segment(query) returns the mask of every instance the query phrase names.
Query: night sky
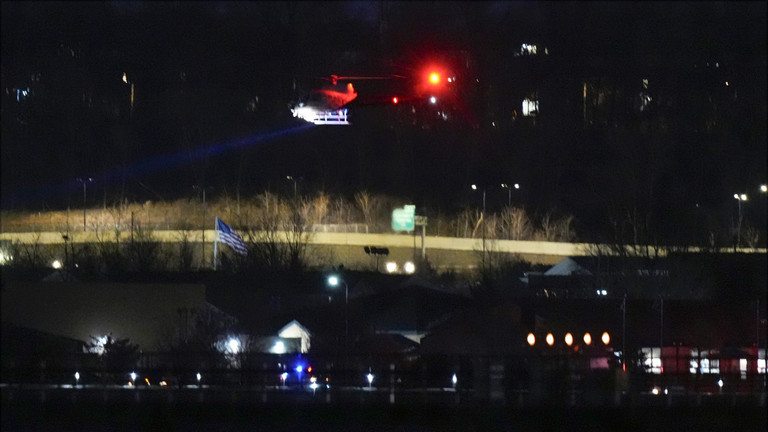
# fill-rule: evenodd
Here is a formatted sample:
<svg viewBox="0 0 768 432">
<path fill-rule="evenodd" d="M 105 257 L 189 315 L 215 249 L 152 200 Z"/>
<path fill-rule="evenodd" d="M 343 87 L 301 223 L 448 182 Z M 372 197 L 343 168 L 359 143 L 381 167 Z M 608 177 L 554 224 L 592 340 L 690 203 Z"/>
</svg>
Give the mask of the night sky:
<svg viewBox="0 0 768 432">
<path fill-rule="evenodd" d="M 661 237 L 678 235 L 682 226 L 727 226 L 733 219 L 736 192 L 753 195 L 748 217 L 765 233 L 765 198 L 757 190 L 766 180 L 766 10 L 765 2 L 175 2 L 2 2 L 2 208 L 41 210 L 80 206 L 81 177 L 92 177 L 93 204 L 195 197 L 193 186 L 209 188 L 211 198 L 289 190 L 284 176 L 302 177 L 306 192 L 324 190 L 349 196 L 361 189 L 397 196 L 427 210 L 450 212 L 477 202 L 467 188 L 473 183 L 487 185 L 490 209 L 497 211 L 506 202 L 506 192 L 493 185 L 518 182 L 525 186 L 516 203 L 536 213 L 574 214 L 582 232 L 609 233 L 607 226 L 632 213 L 642 215 Z M 350 105 L 353 126 L 313 126 L 291 116 L 290 105 L 322 85 L 330 74 L 404 77 L 390 80 L 354 82 L 360 97 Z M 384 102 L 393 92 L 411 93 L 420 73 L 430 64 L 440 64 L 458 75 L 450 97 L 438 108 L 417 102 L 395 106 Z M 541 111 L 535 119 L 520 115 L 523 99 L 537 97 Z M 519 56 L 521 44 L 534 44 L 547 55 Z M 638 108 L 645 94 L 651 103 Z"/>
</svg>

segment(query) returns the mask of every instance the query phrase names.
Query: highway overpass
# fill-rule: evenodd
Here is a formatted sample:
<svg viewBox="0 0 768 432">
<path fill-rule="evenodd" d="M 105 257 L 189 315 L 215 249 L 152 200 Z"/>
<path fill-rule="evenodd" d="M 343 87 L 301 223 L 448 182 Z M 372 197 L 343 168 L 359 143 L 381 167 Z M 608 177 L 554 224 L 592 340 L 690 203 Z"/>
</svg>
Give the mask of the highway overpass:
<svg viewBox="0 0 768 432">
<path fill-rule="evenodd" d="M 347 268 L 370 264 L 375 258 L 366 255 L 363 248 L 369 246 L 388 248 L 391 255 L 379 259 L 401 261 L 420 257 L 424 253 L 437 268 L 470 268 L 476 266 L 484 249 L 488 253 L 516 255 L 530 263 L 552 265 L 566 257 L 590 255 L 598 248 L 604 251 L 610 251 L 609 246 L 596 244 L 535 241 L 498 240 L 487 239 L 483 248 L 483 239 L 433 236 L 422 237 L 406 234 L 388 234 L 317 232 L 308 234 L 308 242 L 313 253 L 321 255 L 320 261 L 329 260 L 329 264 L 343 263 Z M 216 234 L 216 230 L 155 230 L 151 232 L 153 240 L 163 243 L 180 243 L 185 237 L 189 243 L 202 244 L 204 238 L 206 256 L 213 253 L 213 244 Z M 25 244 L 56 245 L 65 243 L 64 232 L 25 232 L 21 233 L 0 233 L 0 241 Z M 119 238 L 114 231 L 68 232 L 66 241 L 76 244 L 110 242 L 130 242 L 134 234 L 129 231 L 119 232 Z M 766 253 L 766 249 L 740 248 L 737 253 Z M 722 248 L 719 253 L 733 253 L 733 248 Z M 699 248 L 688 248 L 688 252 L 697 252 Z M 286 235 L 279 234 L 273 237 L 285 239 Z M 264 238 L 256 232 L 254 238 Z M 659 254 L 663 255 L 665 251 L 660 249 Z"/>
</svg>

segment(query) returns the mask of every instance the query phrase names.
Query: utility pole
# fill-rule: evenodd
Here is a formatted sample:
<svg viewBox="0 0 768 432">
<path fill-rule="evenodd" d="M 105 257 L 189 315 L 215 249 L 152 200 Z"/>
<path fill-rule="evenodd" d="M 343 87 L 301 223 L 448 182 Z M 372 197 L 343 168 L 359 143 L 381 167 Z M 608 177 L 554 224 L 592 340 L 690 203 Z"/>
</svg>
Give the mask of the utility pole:
<svg viewBox="0 0 768 432">
<path fill-rule="evenodd" d="M 482 236 L 482 268 L 485 272 L 486 256 L 486 225 L 484 220 L 486 209 L 486 191 L 484 187 L 482 190 L 482 209 L 480 219 L 483 227 Z M 473 184 L 471 186 L 472 190 L 477 190 L 477 185 Z"/>
<path fill-rule="evenodd" d="M 201 249 L 202 249 L 201 261 L 204 266 L 205 260 L 205 237 L 206 203 L 206 191 L 212 188 L 208 187 L 201 187 L 195 185 L 193 188 L 194 190 L 202 192 L 203 216 L 201 228 L 202 234 L 202 245 Z"/>
<path fill-rule="evenodd" d="M 626 361 L 627 357 L 626 348 L 626 317 L 627 299 L 627 295 L 626 290 L 623 297 L 622 308 L 622 370 L 626 372 Z"/>
<path fill-rule="evenodd" d="M 87 187 L 87 183 L 92 182 L 93 182 L 93 178 L 87 177 L 89 178 L 78 178 L 77 180 L 82 183 L 83 187 L 83 231 L 85 232 L 87 228 L 86 227 L 86 216 L 87 190 L 86 192 Z"/>
</svg>

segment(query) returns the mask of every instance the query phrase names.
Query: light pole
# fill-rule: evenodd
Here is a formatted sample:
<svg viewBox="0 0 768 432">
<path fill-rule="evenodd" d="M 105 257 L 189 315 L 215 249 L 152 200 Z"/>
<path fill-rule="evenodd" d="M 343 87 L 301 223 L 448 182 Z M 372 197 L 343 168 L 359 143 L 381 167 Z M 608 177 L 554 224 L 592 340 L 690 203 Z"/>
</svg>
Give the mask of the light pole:
<svg viewBox="0 0 768 432">
<path fill-rule="evenodd" d="M 486 245 L 486 226 L 484 218 L 485 213 L 486 209 L 486 191 L 484 187 L 482 190 L 482 210 L 480 219 L 482 223 L 483 228 L 482 239 L 482 262 L 483 272 L 485 269 Z M 476 190 L 478 189 L 477 185 L 473 184 L 471 186 L 472 190 Z"/>
<path fill-rule="evenodd" d="M 338 286 L 340 282 L 344 284 L 345 288 L 345 353 L 346 353 L 348 341 L 348 285 L 346 281 L 342 279 L 335 275 L 328 276 L 327 282 L 330 286 L 334 287 Z"/>
<path fill-rule="evenodd" d="M 734 194 L 733 196 L 738 202 L 738 213 L 737 236 L 737 240 L 736 245 L 734 249 L 735 251 L 740 245 L 740 236 L 742 220 L 742 201 L 747 201 L 748 198 L 746 194 Z"/>
<path fill-rule="evenodd" d="M 294 199 L 298 198 L 297 197 L 297 183 L 303 179 L 302 177 L 286 176 L 286 180 L 292 181 L 293 183 Z"/>
<path fill-rule="evenodd" d="M 511 191 L 513 188 L 517 190 L 521 187 L 518 185 L 520 184 L 516 183 L 512 185 L 504 183 L 503 184 L 502 182 L 501 187 L 507 189 L 508 191 L 508 207 L 511 206 Z"/>
<path fill-rule="evenodd" d="M 87 190 L 86 192 L 87 187 L 87 183 L 92 182 L 93 182 L 93 178 L 87 177 L 89 178 L 78 178 L 77 180 L 82 183 L 83 187 L 83 227 L 84 233 L 86 230 L 86 206 Z"/>
<path fill-rule="evenodd" d="M 201 227 L 202 235 L 202 249 L 201 262 L 205 264 L 205 236 L 206 202 L 206 191 L 213 189 L 210 187 L 201 187 L 193 184 L 193 189 L 197 191 L 202 191 L 203 214 L 202 229 Z"/>
</svg>

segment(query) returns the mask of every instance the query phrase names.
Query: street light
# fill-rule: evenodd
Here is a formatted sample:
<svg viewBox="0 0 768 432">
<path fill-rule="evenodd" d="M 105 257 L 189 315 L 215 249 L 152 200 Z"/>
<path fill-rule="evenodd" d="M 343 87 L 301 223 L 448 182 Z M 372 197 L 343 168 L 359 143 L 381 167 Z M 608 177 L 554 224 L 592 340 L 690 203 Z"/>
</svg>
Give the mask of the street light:
<svg viewBox="0 0 768 432">
<path fill-rule="evenodd" d="M 483 226 L 482 249 L 483 253 L 482 254 L 482 263 L 483 271 L 485 271 L 486 244 L 486 226 L 485 222 L 484 217 L 486 210 L 486 191 L 483 187 L 482 194 L 482 204 L 481 221 Z M 473 184 L 471 186 L 472 190 L 476 190 L 478 189 L 477 185 Z"/>
<path fill-rule="evenodd" d="M 206 202 L 206 191 L 214 189 L 211 187 L 201 187 L 193 184 L 192 188 L 196 191 L 202 192 L 203 213 L 202 232 L 202 252 L 201 259 L 204 264 L 205 262 L 205 236 Z"/>
<path fill-rule="evenodd" d="M 519 190 L 520 187 L 518 183 L 511 185 L 502 182 L 501 187 L 507 189 L 508 191 L 508 206 L 511 206 L 511 191 L 513 188 L 517 190 Z"/>
<path fill-rule="evenodd" d="M 742 220 L 742 202 L 748 200 L 747 194 L 734 194 L 733 196 L 738 202 L 738 214 L 737 237 L 737 242 L 735 248 L 738 248 L 740 245 L 740 236 Z"/>
<path fill-rule="evenodd" d="M 298 198 L 297 197 L 297 183 L 303 179 L 302 177 L 286 176 L 286 180 L 294 182 L 293 183 L 294 195 L 294 199 Z"/>
<path fill-rule="evenodd" d="M 534 346 L 535 344 L 536 339 L 534 334 L 533 333 L 529 333 L 527 337 L 527 341 L 530 346 Z"/>
<path fill-rule="evenodd" d="M 337 287 L 340 282 L 344 284 L 345 288 L 345 352 L 346 352 L 348 340 L 348 285 L 346 281 L 342 279 L 335 275 L 328 276 L 327 283 L 332 287 Z"/>
<path fill-rule="evenodd" d="M 84 233 L 86 230 L 86 205 L 87 199 L 86 201 L 87 194 L 86 187 L 87 183 L 92 182 L 93 182 L 93 179 L 89 177 L 90 178 L 78 178 L 77 180 L 82 183 L 83 187 L 83 227 Z"/>
</svg>

